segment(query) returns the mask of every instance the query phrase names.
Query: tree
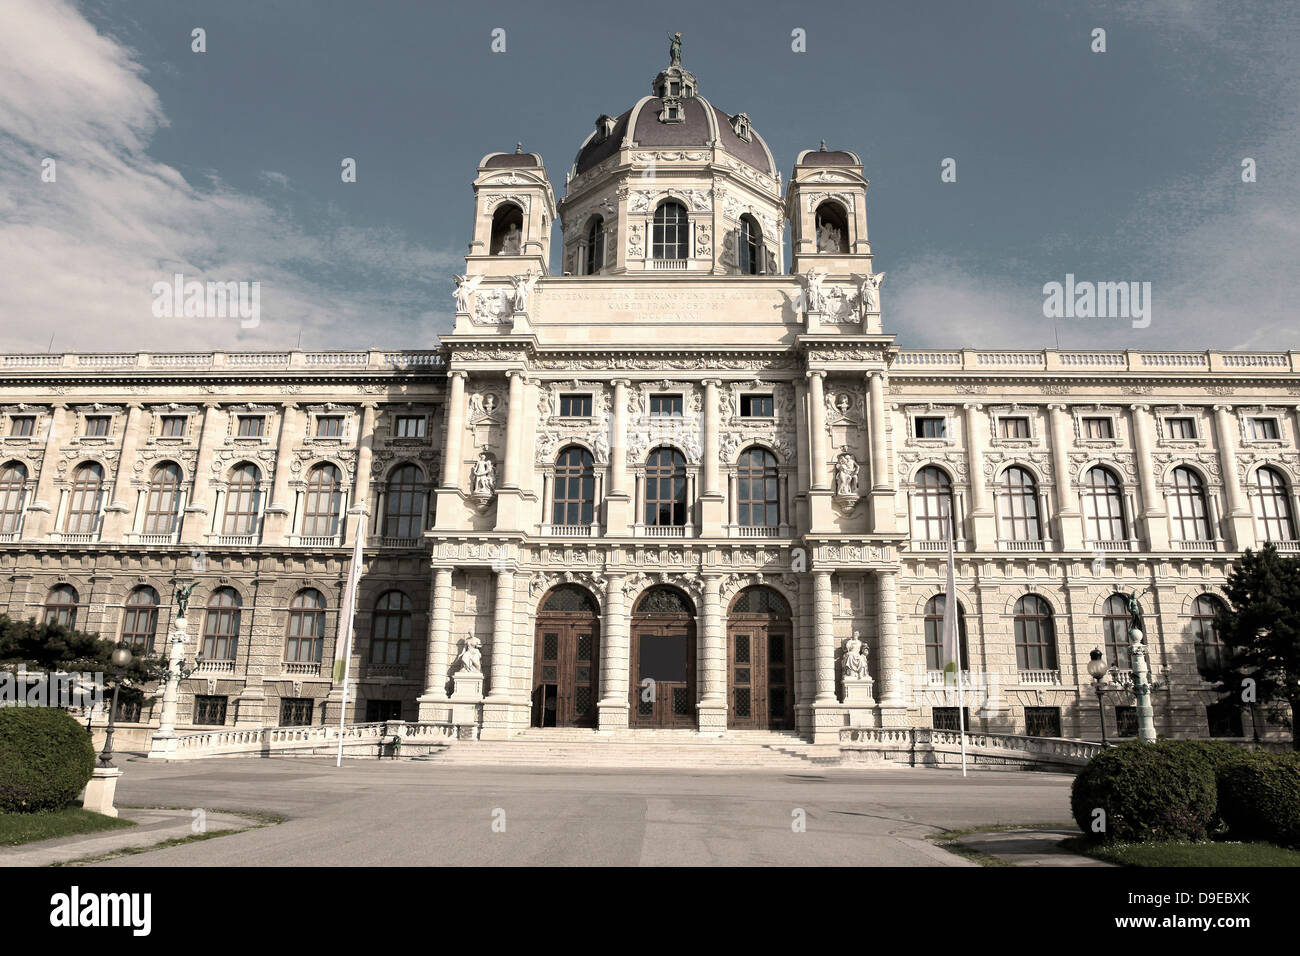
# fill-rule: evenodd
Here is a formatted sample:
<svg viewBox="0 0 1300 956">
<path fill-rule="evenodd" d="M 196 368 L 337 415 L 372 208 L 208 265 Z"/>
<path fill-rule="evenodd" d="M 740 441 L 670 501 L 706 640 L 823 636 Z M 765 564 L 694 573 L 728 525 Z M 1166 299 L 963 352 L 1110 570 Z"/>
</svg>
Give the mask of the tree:
<svg viewBox="0 0 1300 956">
<path fill-rule="evenodd" d="M 1282 557 L 1270 543 L 1261 551 L 1248 550 L 1233 565 L 1224 588 L 1231 606 L 1221 611 L 1216 622 L 1225 648 L 1225 660 L 1218 687 L 1227 699 L 1264 706 L 1270 720 L 1292 728 L 1293 749 L 1300 751 L 1300 642 L 1300 558 Z"/>
<path fill-rule="evenodd" d="M 37 623 L 32 618 L 22 622 L 0 614 L 0 670 L 16 671 L 21 670 L 55 672 L 103 672 L 109 681 L 121 679 L 122 687 L 119 699 L 128 703 L 144 699 L 143 686 L 161 679 L 167 666 L 161 658 L 152 654 L 135 653 L 130 664 L 122 670 L 111 663 L 110 657 L 117 645 L 114 641 L 52 623 Z"/>
</svg>

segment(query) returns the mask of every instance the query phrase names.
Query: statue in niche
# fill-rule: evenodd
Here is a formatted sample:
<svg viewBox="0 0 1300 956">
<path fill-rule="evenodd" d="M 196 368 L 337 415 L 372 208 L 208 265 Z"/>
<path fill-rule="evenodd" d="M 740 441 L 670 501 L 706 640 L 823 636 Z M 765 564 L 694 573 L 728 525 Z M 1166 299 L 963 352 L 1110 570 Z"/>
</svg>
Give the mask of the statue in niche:
<svg viewBox="0 0 1300 956">
<path fill-rule="evenodd" d="M 472 634 L 461 640 L 461 650 L 457 658 L 461 672 L 472 674 L 481 674 L 481 640 Z"/>
<path fill-rule="evenodd" d="M 840 253 L 844 251 L 843 243 L 840 229 L 828 220 L 822 219 L 817 226 L 816 233 L 818 253 Z"/>
<path fill-rule="evenodd" d="M 842 678 L 847 679 L 863 679 L 869 677 L 868 660 L 867 650 L 860 638 L 860 632 L 855 630 L 851 638 L 845 640 L 845 649 L 842 661 Z"/>
<path fill-rule="evenodd" d="M 519 226 L 511 222 L 503 239 L 501 250 L 497 255 L 519 255 L 521 252 L 521 241 L 522 235 Z"/>
<path fill-rule="evenodd" d="M 473 493 L 474 497 L 490 497 L 495 493 L 496 473 L 496 465 L 489 457 L 486 447 L 479 454 L 478 458 L 471 471 Z"/>
<path fill-rule="evenodd" d="M 854 497 L 858 495 L 859 472 L 859 466 L 854 457 L 847 452 L 842 452 L 837 459 L 835 466 L 835 494 L 841 497 Z"/>
<path fill-rule="evenodd" d="M 461 313 L 466 313 L 470 311 L 470 297 L 483 278 L 483 276 L 473 276 L 456 274 L 454 278 L 456 285 L 454 294 L 456 305 L 456 312 Z"/>
</svg>

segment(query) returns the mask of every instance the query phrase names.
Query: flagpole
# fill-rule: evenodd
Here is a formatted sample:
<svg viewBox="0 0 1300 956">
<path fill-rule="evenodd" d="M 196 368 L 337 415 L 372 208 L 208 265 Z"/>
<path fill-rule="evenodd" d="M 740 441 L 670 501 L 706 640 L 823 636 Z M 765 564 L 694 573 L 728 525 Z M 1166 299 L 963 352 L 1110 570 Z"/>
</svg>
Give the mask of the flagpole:
<svg viewBox="0 0 1300 956">
<path fill-rule="evenodd" d="M 367 530 L 366 513 L 363 503 L 353 510 L 363 515 L 357 523 L 352 557 L 344 587 L 343 602 L 340 612 L 338 637 L 344 640 L 344 661 L 336 767 L 341 767 L 347 708 L 347 700 L 351 661 L 356 600 L 363 556 L 363 542 Z"/>
<path fill-rule="evenodd" d="M 954 532 L 950 501 L 945 510 L 947 538 L 947 559 L 944 622 L 945 647 L 950 643 L 956 665 L 956 678 L 958 694 L 958 714 L 963 778 L 967 776 L 967 755 L 964 704 L 963 664 L 961 652 L 959 605 L 957 601 L 955 581 Z"/>
</svg>

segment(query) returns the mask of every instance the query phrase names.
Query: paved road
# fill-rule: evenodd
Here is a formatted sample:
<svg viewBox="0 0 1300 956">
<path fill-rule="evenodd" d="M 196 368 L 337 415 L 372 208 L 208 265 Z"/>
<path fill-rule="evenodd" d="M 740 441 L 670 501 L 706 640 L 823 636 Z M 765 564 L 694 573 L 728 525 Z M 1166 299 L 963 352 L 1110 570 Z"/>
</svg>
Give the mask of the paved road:
<svg viewBox="0 0 1300 956">
<path fill-rule="evenodd" d="M 978 772 L 963 781 L 958 772 L 917 769 L 771 771 L 646 771 L 452 767 L 416 761 L 351 761 L 336 770 L 331 760 L 311 758 L 237 758 L 166 764 L 127 759 L 118 789 L 118 804 L 274 812 L 289 819 L 276 826 L 122 858 L 111 866 L 535 865 L 970 865 L 924 840 L 928 832 L 983 824 L 1069 822 L 1069 776 L 1018 772 Z M 806 832 L 794 832 L 795 810 L 806 813 Z"/>
</svg>

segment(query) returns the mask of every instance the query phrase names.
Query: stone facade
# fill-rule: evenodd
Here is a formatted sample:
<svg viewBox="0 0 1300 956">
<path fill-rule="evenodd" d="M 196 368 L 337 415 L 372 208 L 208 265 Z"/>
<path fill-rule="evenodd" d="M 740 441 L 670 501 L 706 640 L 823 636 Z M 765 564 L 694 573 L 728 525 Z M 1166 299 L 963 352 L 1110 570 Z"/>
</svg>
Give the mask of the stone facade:
<svg viewBox="0 0 1300 956">
<path fill-rule="evenodd" d="M 455 329 L 428 351 L 7 355 L 0 359 L 0 609 L 15 617 L 75 614 L 76 627 L 111 635 L 140 632 L 139 588 L 152 588 L 162 605 L 152 625 L 161 651 L 176 581 L 194 580 L 186 658 L 206 657 L 181 687 L 178 726 L 337 721 L 342 648 L 336 620 L 355 536 L 365 540 L 348 718 L 447 720 L 469 707 L 485 737 L 506 735 L 538 718 L 537 608 L 560 584 L 585 588 L 599 619 L 595 722 L 602 730 L 627 727 L 636 711 L 638 601 L 654 586 L 676 588 L 693 615 L 690 721 L 704 732 L 723 732 L 737 717 L 732 609 L 745 588 L 772 588 L 790 608 L 792 720 L 800 732 L 829 740 L 845 726 L 928 726 L 948 700 L 926 631 L 927 603 L 944 590 L 944 508 L 953 511 L 958 592 L 964 613 L 976 730 L 1091 736 L 1099 731 L 1087 655 L 1105 642 L 1108 597 L 1139 591 L 1154 669 L 1168 680 L 1154 699 L 1161 733 L 1206 736 L 1212 695 L 1197 671 L 1198 597 L 1218 595 L 1233 557 L 1268 538 L 1295 552 L 1300 468 L 1300 352 L 902 350 L 882 322 L 883 273 L 873 271 L 862 163 L 849 151 L 804 150 L 785 184 L 744 113 L 729 117 L 700 98 L 695 78 L 674 63 L 632 111 L 597 121 L 556 203 L 540 157 L 520 151 L 484 156 L 474 182 L 475 220 L 465 276 L 457 277 Z M 871 683 L 845 694 L 839 658 L 854 631 L 864 641 Z M 561 218 L 563 275 L 549 275 L 550 237 Z M 1110 733 L 1120 707 L 1133 702 L 1116 692 L 1106 700 Z M 461 656 L 471 637 L 480 644 L 480 674 Z M 788 273 L 778 237 L 792 230 Z"/>
</svg>

